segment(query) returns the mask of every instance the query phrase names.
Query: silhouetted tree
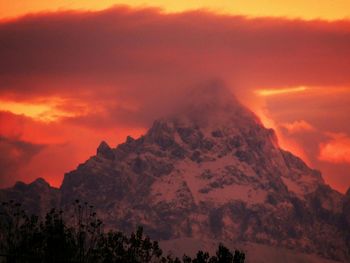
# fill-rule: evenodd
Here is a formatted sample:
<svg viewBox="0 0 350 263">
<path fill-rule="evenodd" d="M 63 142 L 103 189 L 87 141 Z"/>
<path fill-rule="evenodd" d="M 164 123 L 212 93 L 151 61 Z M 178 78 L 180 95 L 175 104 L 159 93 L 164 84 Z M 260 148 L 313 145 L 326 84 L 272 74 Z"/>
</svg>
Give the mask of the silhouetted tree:
<svg viewBox="0 0 350 263">
<path fill-rule="evenodd" d="M 217 251 L 216 252 L 216 256 L 214 256 L 210 257 L 209 253 L 201 251 L 198 251 L 196 256 L 197 257 L 192 260 L 190 257 L 186 256 L 183 257 L 183 262 L 186 263 L 239 263 L 244 263 L 245 258 L 245 254 L 244 253 L 237 250 L 235 250 L 235 254 L 233 255 L 229 249 L 224 246 L 224 245 L 220 244 Z"/>
<path fill-rule="evenodd" d="M 103 222 L 98 219 L 93 207 L 76 199 L 74 203 L 74 215 L 72 224 L 67 224 L 64 219 L 63 212 L 53 209 L 41 220 L 36 216 L 28 216 L 22 208 L 20 204 L 13 201 L 2 203 L 0 210 L 1 214 L 0 223 L 0 252 L 7 255 L 7 263 L 85 263 L 146 263 L 150 262 L 161 263 L 244 263 L 245 254 L 237 250 L 232 254 L 230 250 L 220 244 L 215 256 L 210 257 L 208 252 L 199 251 L 194 259 L 185 255 L 182 260 L 176 257 L 174 258 L 170 255 L 164 256 L 157 241 L 152 241 L 149 237 L 144 235 L 142 227 L 138 227 L 136 231 L 129 236 L 117 231 L 103 232 Z"/>
</svg>

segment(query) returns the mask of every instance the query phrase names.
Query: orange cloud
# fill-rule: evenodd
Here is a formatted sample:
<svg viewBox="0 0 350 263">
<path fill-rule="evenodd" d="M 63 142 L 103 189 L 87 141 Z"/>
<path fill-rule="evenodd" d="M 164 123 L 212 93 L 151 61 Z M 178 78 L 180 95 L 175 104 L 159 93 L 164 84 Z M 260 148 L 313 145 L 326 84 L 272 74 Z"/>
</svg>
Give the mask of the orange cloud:
<svg viewBox="0 0 350 263">
<path fill-rule="evenodd" d="M 263 107 L 268 114 L 270 118 L 274 120 L 280 138 L 288 143 L 284 143 L 284 147 L 298 154 L 302 157 L 306 156 L 309 165 L 321 171 L 327 183 L 334 187 L 341 192 L 346 192 L 350 185 L 350 178 L 349 173 L 350 167 L 350 163 L 344 161 L 346 154 L 345 140 L 338 141 L 336 148 L 334 144 L 335 142 L 329 134 L 343 134 L 343 137 L 350 137 L 350 124 L 348 120 L 350 109 L 350 96 L 349 87 L 325 86 L 321 87 L 309 87 L 307 91 L 280 96 L 272 96 L 262 97 L 265 103 Z M 319 158 L 321 155 L 320 151 L 329 143 L 329 150 L 322 152 L 323 158 Z M 291 146 L 297 146 L 297 148 L 291 148 Z"/>
<path fill-rule="evenodd" d="M 87 0 L 77 0 L 73 1 L 67 0 L 30 0 L 22 1 L 0 0 L 0 18 L 5 17 L 12 17 L 34 12 L 65 10 L 73 9 L 74 10 L 99 10 L 107 8 L 114 5 L 126 4 L 136 8 L 145 7 L 156 7 L 161 8 L 166 12 L 179 12 L 202 9 L 209 10 L 218 13 L 241 15 L 252 17 L 258 16 L 263 17 L 270 16 L 309 19 L 327 19 L 329 20 L 342 19 L 350 17 L 350 4 L 348 0 L 339 0 L 335 1 L 325 0 L 286 0 L 282 1 L 278 0 L 261 0 L 239 1 L 223 0 L 219 1 L 213 0 L 181 0 L 175 1 L 153 0 Z"/>
<path fill-rule="evenodd" d="M 64 109 L 64 104 L 71 103 L 77 104 L 77 101 L 68 101 L 58 97 L 51 98 L 41 98 L 34 101 L 13 101 L 0 98 L 0 111 L 6 111 L 10 112 L 14 114 L 21 115 L 32 118 L 32 119 L 44 122 L 52 122 L 57 121 L 63 118 L 73 117 L 87 114 L 87 107 L 82 107 L 82 104 L 78 109 L 78 105 L 75 105 L 75 110 L 70 109 L 69 111 Z"/>
<path fill-rule="evenodd" d="M 284 123 L 280 124 L 280 126 L 286 129 L 290 133 L 295 133 L 306 132 L 315 131 L 315 128 L 309 123 L 304 120 L 300 120 L 289 123 Z"/>
<path fill-rule="evenodd" d="M 345 134 L 337 133 L 339 134 L 329 134 L 330 138 L 332 139 L 328 142 L 320 145 L 320 152 L 319 159 L 325 161 L 329 162 L 340 163 L 345 162 L 350 163 L 350 137 L 349 137 Z"/>
<path fill-rule="evenodd" d="M 280 95 L 293 93 L 298 92 L 302 92 L 307 90 L 307 88 L 303 86 L 299 87 L 284 88 L 270 89 L 260 89 L 255 92 L 260 96 L 267 96 Z"/>
</svg>

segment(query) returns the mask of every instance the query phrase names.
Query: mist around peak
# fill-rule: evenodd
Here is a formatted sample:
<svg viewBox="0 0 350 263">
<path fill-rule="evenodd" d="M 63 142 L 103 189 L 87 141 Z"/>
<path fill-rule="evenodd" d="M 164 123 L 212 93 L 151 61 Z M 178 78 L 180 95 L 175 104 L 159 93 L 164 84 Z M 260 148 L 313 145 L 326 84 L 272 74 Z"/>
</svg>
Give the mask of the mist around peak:
<svg viewBox="0 0 350 263">
<path fill-rule="evenodd" d="M 189 125 L 190 124 L 200 127 L 231 126 L 235 126 L 242 129 L 244 126 L 261 125 L 261 123 L 257 116 L 240 102 L 232 91 L 222 80 L 216 79 L 211 79 L 191 87 L 183 91 L 174 99 L 174 103 L 168 106 L 168 110 L 165 110 L 160 118 L 176 120 L 176 122 Z"/>
</svg>

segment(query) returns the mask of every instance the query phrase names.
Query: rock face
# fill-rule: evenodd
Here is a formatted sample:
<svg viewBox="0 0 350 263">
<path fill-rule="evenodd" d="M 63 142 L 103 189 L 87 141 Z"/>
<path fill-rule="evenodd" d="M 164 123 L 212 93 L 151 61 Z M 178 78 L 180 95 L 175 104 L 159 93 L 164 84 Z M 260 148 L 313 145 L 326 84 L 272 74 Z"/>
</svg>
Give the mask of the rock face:
<svg viewBox="0 0 350 263">
<path fill-rule="evenodd" d="M 97 154 L 82 164 L 75 170 L 67 173 L 59 190 L 45 190 L 50 198 L 64 207 L 70 205 L 73 200 L 78 199 L 94 204 L 107 227 L 114 227 L 128 231 L 133 229 L 138 225 L 143 225 L 147 233 L 154 238 L 164 240 L 187 238 L 223 240 L 227 242 L 238 242 L 244 241 L 293 249 L 301 252 L 315 253 L 327 258 L 345 261 L 350 260 L 350 194 L 342 195 L 325 184 L 319 172 L 310 168 L 300 159 L 289 152 L 280 149 L 273 130 L 265 128 L 253 113 L 241 105 L 225 89 L 210 88 L 194 94 L 195 102 L 186 104 L 173 115 L 157 120 L 145 135 L 137 139 L 128 137 L 126 142 L 113 149 L 104 142 L 98 147 Z M 26 189 L 32 186 L 17 185 L 12 189 L 2 190 L 2 196 L 24 196 L 22 200 L 32 198 L 30 190 L 24 190 L 20 193 L 16 189 L 21 188 Z M 35 197 L 39 205 L 41 198 Z M 40 209 L 48 207 L 46 202 Z M 34 201 L 28 205 L 36 205 Z"/>
</svg>

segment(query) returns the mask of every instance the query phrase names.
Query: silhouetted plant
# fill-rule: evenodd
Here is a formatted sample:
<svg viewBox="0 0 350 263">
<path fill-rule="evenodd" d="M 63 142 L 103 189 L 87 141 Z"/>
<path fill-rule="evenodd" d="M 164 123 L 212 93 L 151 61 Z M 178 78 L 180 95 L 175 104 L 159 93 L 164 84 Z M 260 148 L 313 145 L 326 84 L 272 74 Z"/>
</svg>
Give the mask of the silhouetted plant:
<svg viewBox="0 0 350 263">
<path fill-rule="evenodd" d="M 210 257 L 208 252 L 199 251 L 194 259 L 188 256 L 184 256 L 182 261 L 178 258 L 170 255 L 164 256 L 157 241 L 152 241 L 149 237 L 144 235 L 142 227 L 138 227 L 136 231 L 129 236 L 117 231 L 103 232 L 103 222 L 98 219 L 93 207 L 76 199 L 74 203 L 74 219 L 71 226 L 65 222 L 63 212 L 53 209 L 41 220 L 36 216 L 28 216 L 22 208 L 20 204 L 13 201 L 2 203 L 0 225 L 0 252 L 6 255 L 6 263 L 44 263 L 48 262 L 53 263 L 134 263 L 146 263 L 151 262 L 158 263 L 244 263 L 245 254 L 236 250 L 233 256 L 230 250 L 220 244 L 216 256 Z"/>
<path fill-rule="evenodd" d="M 183 257 L 183 262 L 186 263 L 191 263 L 189 262 L 196 263 L 244 263 L 245 259 L 245 255 L 244 253 L 237 250 L 235 250 L 234 256 L 229 249 L 224 246 L 224 245 L 220 244 L 217 251 L 215 256 L 210 257 L 209 253 L 201 251 L 198 251 L 196 256 L 197 257 L 192 260 L 190 257 L 186 256 Z"/>
<path fill-rule="evenodd" d="M 92 205 L 90 205 L 86 202 L 83 203 L 78 200 L 74 201 L 74 225 L 72 229 L 73 234 L 75 238 L 76 246 L 76 255 L 75 260 L 78 262 L 95 262 L 98 252 L 98 247 L 99 241 L 102 237 L 103 229 L 102 230 L 103 225 L 101 220 L 97 218 L 96 212 L 94 210 Z"/>
</svg>

